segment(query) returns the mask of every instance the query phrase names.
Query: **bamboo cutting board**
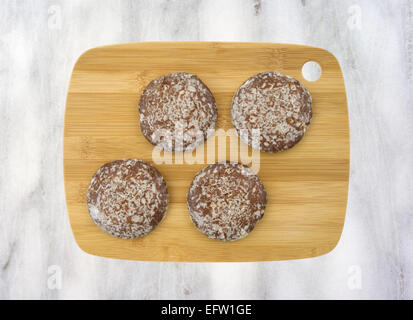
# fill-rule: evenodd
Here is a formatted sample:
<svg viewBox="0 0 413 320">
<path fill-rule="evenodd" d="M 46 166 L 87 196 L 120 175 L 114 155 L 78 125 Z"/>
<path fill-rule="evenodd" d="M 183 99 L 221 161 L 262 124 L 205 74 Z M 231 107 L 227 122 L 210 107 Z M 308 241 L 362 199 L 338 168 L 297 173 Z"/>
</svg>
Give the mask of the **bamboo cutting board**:
<svg viewBox="0 0 413 320">
<path fill-rule="evenodd" d="M 335 247 L 341 235 L 346 209 L 349 168 L 349 129 L 345 87 L 340 67 L 335 57 L 326 50 L 306 46 L 266 43 L 168 42 L 152 42 L 115 45 L 91 49 L 81 56 L 74 67 L 67 98 L 64 137 L 64 174 L 67 206 L 74 236 L 80 248 L 91 254 L 121 259 L 163 261 L 262 261 L 307 258 L 327 253 Z M 247 78 L 264 71 L 278 71 L 298 79 L 307 87 L 313 98 L 313 116 L 311 125 L 301 142 L 291 149 L 277 154 L 260 153 L 258 174 L 267 189 L 268 203 L 264 217 L 247 237 L 239 241 L 227 243 L 209 239 L 197 230 L 190 220 L 186 204 L 186 193 L 195 174 L 208 164 L 185 164 L 178 153 L 172 164 L 154 164 L 152 156 L 153 146 L 140 134 L 138 104 L 142 90 L 151 80 L 165 74 L 179 71 L 197 74 L 215 96 L 218 108 L 217 128 L 232 129 L 230 110 L 233 94 Z M 86 200 L 87 188 L 94 173 L 102 165 L 114 159 L 139 158 L 155 165 L 167 181 L 170 202 L 166 217 L 154 231 L 140 239 L 124 240 L 113 237 L 100 230 L 89 216 Z M 318 62 L 323 70 L 319 81 L 309 82 L 304 79 L 301 72 L 303 64 L 310 60 Z"/>
</svg>

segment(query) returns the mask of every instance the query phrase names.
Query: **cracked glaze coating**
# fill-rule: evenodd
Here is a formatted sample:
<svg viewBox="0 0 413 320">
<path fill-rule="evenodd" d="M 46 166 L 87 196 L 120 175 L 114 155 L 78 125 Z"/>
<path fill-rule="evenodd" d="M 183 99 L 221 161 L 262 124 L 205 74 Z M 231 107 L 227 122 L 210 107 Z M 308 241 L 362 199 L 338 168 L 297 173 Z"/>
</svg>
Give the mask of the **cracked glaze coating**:
<svg viewBox="0 0 413 320">
<path fill-rule="evenodd" d="M 141 131 L 148 141 L 166 151 L 191 151 L 203 143 L 212 134 L 216 124 L 217 118 L 217 110 L 215 100 L 211 92 L 196 75 L 181 72 L 165 75 L 154 80 L 146 87 L 142 94 L 139 104 L 140 121 Z"/>
<path fill-rule="evenodd" d="M 277 72 L 263 72 L 252 77 L 245 82 L 238 90 L 233 98 L 231 114 L 233 123 L 242 140 L 257 149 L 267 152 L 279 152 L 291 148 L 301 140 L 309 125 L 312 117 L 312 99 L 310 94 L 306 89 L 299 81 L 295 79 Z M 254 141 L 254 135 L 259 137 L 259 141 Z"/>
<path fill-rule="evenodd" d="M 102 166 L 95 174 L 92 179 L 88 190 L 87 201 L 90 214 L 94 222 L 104 231 L 114 236 L 126 239 L 141 237 L 147 234 L 157 226 L 164 216 L 168 205 L 168 194 L 166 184 L 162 176 L 156 168 L 147 163 L 140 160 L 132 159 L 127 160 L 117 160 Z"/>
<path fill-rule="evenodd" d="M 210 238 L 225 241 L 232 241 L 240 239 L 248 235 L 263 216 L 267 201 L 266 192 L 263 184 L 250 168 L 241 164 L 232 162 L 220 162 L 211 165 L 205 168 L 198 173 L 193 180 L 187 196 L 187 202 L 191 218 L 196 227 L 203 233 Z"/>
</svg>

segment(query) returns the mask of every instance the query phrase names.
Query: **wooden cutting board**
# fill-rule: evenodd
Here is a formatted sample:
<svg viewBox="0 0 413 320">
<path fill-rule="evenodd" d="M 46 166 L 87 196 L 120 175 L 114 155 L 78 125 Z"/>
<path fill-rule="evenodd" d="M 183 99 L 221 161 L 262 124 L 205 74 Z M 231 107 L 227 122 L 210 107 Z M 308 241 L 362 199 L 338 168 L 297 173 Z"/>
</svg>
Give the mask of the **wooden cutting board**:
<svg viewBox="0 0 413 320">
<path fill-rule="evenodd" d="M 124 44 L 94 48 L 83 54 L 74 67 L 67 98 L 64 137 L 64 174 L 67 206 L 74 236 L 81 249 L 93 255 L 123 259 L 161 261 L 259 261 L 295 259 L 319 256 L 333 250 L 340 238 L 345 217 L 349 172 L 349 132 L 345 85 L 339 64 L 334 56 L 326 50 L 307 46 L 266 43 L 168 42 L 149 42 Z M 193 178 L 206 164 L 179 164 L 179 153 L 173 164 L 155 164 L 166 180 L 170 197 L 170 202 L 166 217 L 154 231 L 142 239 L 124 240 L 113 237 L 100 230 L 89 216 L 86 200 L 87 189 L 92 176 L 100 166 L 115 159 L 138 158 L 154 164 L 152 157 L 153 147 L 140 133 L 138 103 L 142 90 L 151 80 L 165 74 L 180 71 L 196 74 L 210 88 L 216 99 L 219 113 L 217 127 L 227 130 L 232 128 L 230 112 L 232 97 L 239 86 L 249 77 L 263 71 L 278 71 L 298 79 L 307 87 L 313 98 L 313 118 L 310 128 L 300 143 L 291 149 L 277 154 L 261 153 L 259 175 L 268 192 L 268 204 L 264 217 L 247 237 L 239 241 L 227 243 L 209 239 L 197 230 L 190 220 L 186 204 L 186 193 Z M 311 60 L 318 62 L 323 70 L 319 81 L 309 82 L 304 79 L 301 70 L 304 63 Z"/>
</svg>

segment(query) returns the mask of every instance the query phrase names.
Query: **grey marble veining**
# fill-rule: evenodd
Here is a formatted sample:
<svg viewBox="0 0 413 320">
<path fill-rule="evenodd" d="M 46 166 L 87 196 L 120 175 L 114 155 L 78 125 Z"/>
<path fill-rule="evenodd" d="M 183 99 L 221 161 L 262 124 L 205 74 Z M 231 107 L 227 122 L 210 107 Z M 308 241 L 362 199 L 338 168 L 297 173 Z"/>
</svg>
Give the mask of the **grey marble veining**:
<svg viewBox="0 0 413 320">
<path fill-rule="evenodd" d="M 150 299 L 245 298 L 257 299 L 300 298 L 413 299 L 413 96 L 413 1 L 272 1 L 268 0 L 194 1 L 139 1 L 125 0 L 83 1 L 79 0 L 27 1 L 2 0 L 0 8 L 0 299 L 19 298 L 63 299 L 72 298 Z M 79 249 L 72 236 L 65 205 L 62 160 L 63 123 L 66 93 L 72 68 L 81 53 L 94 46 L 124 42 L 150 40 L 196 40 L 285 42 L 318 46 L 331 51 L 339 60 L 345 77 L 350 119 L 351 143 L 351 167 L 348 208 L 342 239 L 334 251 L 318 258 L 292 261 L 257 263 L 164 263 L 121 261 L 90 256 Z M 62 276 L 59 283 L 50 280 L 57 275 Z"/>
</svg>

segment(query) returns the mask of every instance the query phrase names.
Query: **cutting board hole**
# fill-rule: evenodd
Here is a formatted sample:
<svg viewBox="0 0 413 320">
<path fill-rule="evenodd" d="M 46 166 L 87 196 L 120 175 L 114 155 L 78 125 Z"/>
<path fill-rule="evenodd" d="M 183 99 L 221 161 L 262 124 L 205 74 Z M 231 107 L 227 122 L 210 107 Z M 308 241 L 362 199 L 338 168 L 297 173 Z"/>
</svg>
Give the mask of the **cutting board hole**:
<svg viewBox="0 0 413 320">
<path fill-rule="evenodd" d="M 320 78 L 322 74 L 322 70 L 320 65 L 317 62 L 313 61 L 309 61 L 305 63 L 302 68 L 302 74 L 306 81 L 316 81 Z"/>
</svg>

